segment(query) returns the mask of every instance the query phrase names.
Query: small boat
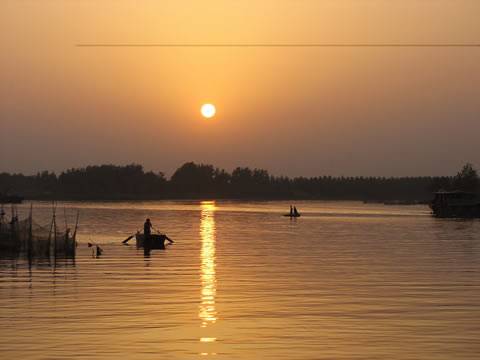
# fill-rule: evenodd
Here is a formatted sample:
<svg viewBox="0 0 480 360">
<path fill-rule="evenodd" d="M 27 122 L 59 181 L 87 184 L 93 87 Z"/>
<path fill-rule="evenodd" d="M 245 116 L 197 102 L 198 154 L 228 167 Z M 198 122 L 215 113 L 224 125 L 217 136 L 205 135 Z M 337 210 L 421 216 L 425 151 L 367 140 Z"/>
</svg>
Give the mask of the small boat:
<svg viewBox="0 0 480 360">
<path fill-rule="evenodd" d="M 296 218 L 301 216 L 301 214 L 297 211 L 296 207 L 290 207 L 290 212 L 288 214 L 284 214 L 283 216 L 292 218 Z"/>
<path fill-rule="evenodd" d="M 301 216 L 301 214 L 284 214 L 283 216 L 285 217 L 296 218 Z"/>
<path fill-rule="evenodd" d="M 444 218 L 480 218 L 480 199 L 478 194 L 461 191 L 440 191 L 436 193 L 434 198 L 430 204 L 430 207 L 434 216 Z"/>
<path fill-rule="evenodd" d="M 165 241 L 167 240 L 167 236 L 163 234 L 152 234 L 150 235 L 151 239 L 151 249 L 165 249 Z M 144 246 L 145 235 L 141 233 L 137 232 L 135 235 L 136 243 L 136 247 L 139 248 L 143 248 Z"/>
</svg>

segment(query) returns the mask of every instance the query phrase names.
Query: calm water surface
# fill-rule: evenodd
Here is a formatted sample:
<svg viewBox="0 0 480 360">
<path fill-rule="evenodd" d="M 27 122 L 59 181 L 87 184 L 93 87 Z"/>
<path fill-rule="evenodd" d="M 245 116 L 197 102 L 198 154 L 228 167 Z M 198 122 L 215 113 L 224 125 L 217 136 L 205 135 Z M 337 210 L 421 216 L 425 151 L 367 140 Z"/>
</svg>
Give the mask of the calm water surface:
<svg viewBox="0 0 480 360">
<path fill-rule="evenodd" d="M 344 202 L 300 202 L 296 204 L 304 216 L 293 221 L 280 215 L 290 207 L 284 202 L 161 202 L 59 203 L 59 223 L 63 225 L 63 206 L 66 205 L 67 221 L 72 224 L 76 208 L 81 212 L 80 243 L 76 260 L 38 261 L 30 268 L 24 260 L 0 259 L 0 355 L 2 359 L 183 359 L 211 357 L 230 359 L 479 359 L 480 353 L 480 221 L 439 220 L 431 218 L 425 205 L 397 207 Z M 177 242 L 164 251 L 156 250 L 149 259 L 133 246 L 121 246 L 121 241 L 141 227 L 146 217 Z M 41 223 L 49 222 L 50 204 L 34 203 L 34 218 Z M 87 241 L 101 243 L 106 253 L 100 258 L 93 258 Z M 27 205 L 18 209 L 25 213 Z"/>
</svg>

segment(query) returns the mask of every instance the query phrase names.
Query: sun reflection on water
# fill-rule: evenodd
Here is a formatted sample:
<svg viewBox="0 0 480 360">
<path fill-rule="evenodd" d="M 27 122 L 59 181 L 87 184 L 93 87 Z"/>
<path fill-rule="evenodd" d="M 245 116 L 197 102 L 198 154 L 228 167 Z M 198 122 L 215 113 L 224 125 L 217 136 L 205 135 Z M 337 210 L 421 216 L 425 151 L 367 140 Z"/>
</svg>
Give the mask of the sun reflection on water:
<svg viewBox="0 0 480 360">
<path fill-rule="evenodd" d="M 216 294 L 216 275 L 215 252 L 215 221 L 214 217 L 215 207 L 215 203 L 210 201 L 205 201 L 201 203 L 201 215 L 200 232 L 202 245 L 201 248 L 201 303 L 199 309 L 199 317 L 202 322 L 201 326 L 204 328 L 209 325 L 214 324 L 217 320 L 217 315 L 215 302 Z M 216 338 L 203 338 L 203 342 L 207 339 L 214 342 Z"/>
</svg>

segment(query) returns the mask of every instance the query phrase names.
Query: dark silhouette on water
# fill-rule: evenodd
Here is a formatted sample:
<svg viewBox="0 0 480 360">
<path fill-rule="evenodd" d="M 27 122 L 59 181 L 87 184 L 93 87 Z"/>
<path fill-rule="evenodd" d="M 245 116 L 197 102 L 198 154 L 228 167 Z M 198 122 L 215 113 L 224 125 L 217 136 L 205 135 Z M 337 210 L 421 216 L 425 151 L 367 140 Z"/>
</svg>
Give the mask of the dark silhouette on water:
<svg viewBox="0 0 480 360">
<path fill-rule="evenodd" d="M 128 245 L 129 240 L 130 240 L 135 236 L 134 234 L 129 236 L 124 240 L 123 239 L 122 244 L 127 245 Z"/>
<path fill-rule="evenodd" d="M 92 257 L 96 257 L 96 258 L 100 257 L 103 253 L 103 249 L 97 244 L 96 244 L 89 242 L 87 244 L 89 248 L 93 248 L 92 255 Z"/>
<path fill-rule="evenodd" d="M 144 243 L 143 241 L 144 253 L 146 255 L 150 255 L 151 247 L 152 247 L 151 240 L 152 242 L 151 235 L 151 231 L 152 227 L 153 227 L 149 218 L 147 218 L 145 222 L 143 227 L 144 229 Z"/>
<path fill-rule="evenodd" d="M 57 223 L 56 210 L 55 203 L 52 208 L 52 218 L 50 223 L 45 226 L 40 225 L 33 220 L 33 206 L 30 207 L 30 212 L 28 217 L 20 220 L 16 209 L 12 204 L 11 216 L 8 220 L 2 206 L 0 213 L 0 255 L 10 255 L 15 257 L 26 256 L 30 260 L 34 258 L 75 258 L 76 252 L 76 237 L 79 216 L 78 212 L 73 234 L 67 225 L 65 220 L 65 228 L 63 231 Z"/>
<path fill-rule="evenodd" d="M 165 249 L 165 241 L 167 241 L 171 244 L 175 242 L 165 234 L 161 233 L 158 229 L 156 229 L 148 218 L 147 218 L 144 224 L 143 229 L 143 234 L 139 231 L 136 233 L 129 236 L 124 240 L 123 239 L 122 244 L 127 245 L 130 240 L 135 237 L 136 241 L 136 246 L 138 249 L 143 248 L 145 256 L 149 256 L 152 249 Z M 152 229 L 155 229 L 157 233 L 152 235 Z"/>
<path fill-rule="evenodd" d="M 473 167 L 472 164 L 467 163 L 457 175 L 452 179 L 452 186 L 455 190 L 446 191 L 444 190 L 437 191 L 434 198 L 430 204 L 431 209 L 434 216 L 439 217 L 464 218 L 476 218 L 480 217 L 480 198 L 478 191 L 480 184 L 480 179 L 477 172 Z"/>
<path fill-rule="evenodd" d="M 293 216 L 298 217 L 300 216 L 299 212 L 298 212 L 296 207 L 294 206 Z"/>
<path fill-rule="evenodd" d="M 434 216 L 442 218 L 476 218 L 480 217 L 480 198 L 476 194 L 462 191 L 453 191 L 449 192 L 443 191 L 435 193 L 435 196 L 430 205 Z"/>
<path fill-rule="evenodd" d="M 296 218 L 301 216 L 299 212 L 297 211 L 296 206 L 294 206 L 290 205 L 290 211 L 289 213 L 284 215 L 284 216 L 292 218 Z"/>
</svg>

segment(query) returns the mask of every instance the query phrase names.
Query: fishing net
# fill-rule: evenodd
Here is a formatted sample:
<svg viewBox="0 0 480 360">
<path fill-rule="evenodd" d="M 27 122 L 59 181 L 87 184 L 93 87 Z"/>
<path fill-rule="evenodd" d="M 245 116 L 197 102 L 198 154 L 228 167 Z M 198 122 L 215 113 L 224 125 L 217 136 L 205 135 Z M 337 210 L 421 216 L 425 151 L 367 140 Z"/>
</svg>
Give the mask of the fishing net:
<svg viewBox="0 0 480 360">
<path fill-rule="evenodd" d="M 41 225 L 37 223 L 29 218 L 17 221 L 16 217 L 8 222 L 3 219 L 0 223 L 0 250 L 9 251 L 24 252 L 34 256 L 47 256 L 61 254 L 69 255 L 75 253 L 76 242 L 74 236 L 69 229 L 64 229 L 58 228 L 54 222 L 48 225 Z"/>
</svg>

